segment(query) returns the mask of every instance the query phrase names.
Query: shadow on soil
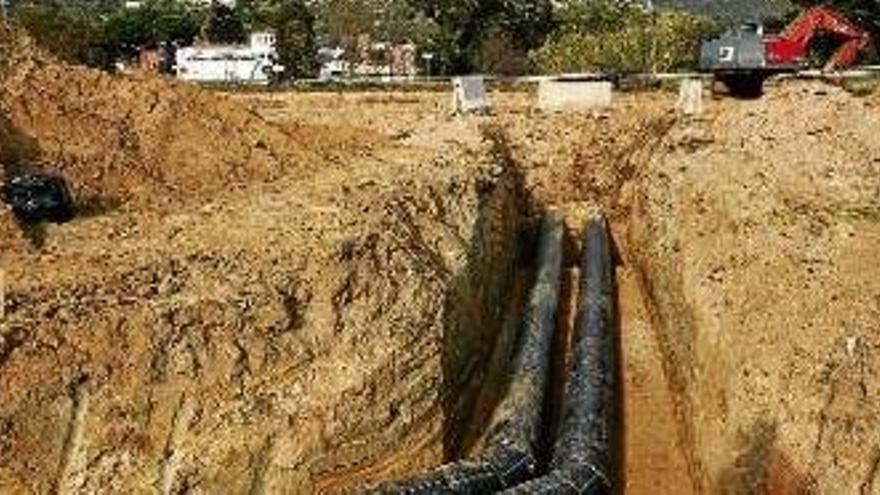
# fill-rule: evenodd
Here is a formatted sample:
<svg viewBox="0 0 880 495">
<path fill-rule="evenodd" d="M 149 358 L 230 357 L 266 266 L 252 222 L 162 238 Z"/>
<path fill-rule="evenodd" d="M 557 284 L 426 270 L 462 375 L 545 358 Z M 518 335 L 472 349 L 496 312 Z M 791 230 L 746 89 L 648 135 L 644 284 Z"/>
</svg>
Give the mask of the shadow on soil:
<svg viewBox="0 0 880 495">
<path fill-rule="evenodd" d="M 724 470 L 719 478 L 715 493 L 726 495 L 755 494 L 805 494 L 816 493 L 816 484 L 813 478 L 796 470 L 786 456 L 776 446 L 778 424 L 764 420 L 758 420 L 749 431 L 742 434 L 742 449 L 733 464 Z"/>
<path fill-rule="evenodd" d="M 484 132 L 485 139 L 491 143 L 494 158 L 500 167 L 498 175 L 478 180 L 477 184 L 479 200 L 478 215 L 468 251 L 467 267 L 452 280 L 445 296 L 445 317 L 442 347 L 442 368 L 443 448 L 445 460 L 452 461 L 464 457 L 478 440 L 477 436 L 487 428 L 493 411 L 508 384 L 507 368 L 518 325 L 518 315 L 511 314 L 511 307 L 522 298 L 521 290 L 528 286 L 529 269 L 523 261 L 529 259 L 529 252 L 534 249 L 531 234 L 525 226 L 528 205 L 522 176 L 512 158 L 506 138 L 501 131 L 488 127 Z M 512 318 L 517 324 L 506 325 Z"/>
<path fill-rule="evenodd" d="M 626 480 L 625 476 L 627 457 L 625 435 L 626 428 L 625 399 L 625 371 L 623 341 L 623 331 L 620 315 L 620 294 L 618 288 L 616 272 L 618 267 L 624 264 L 619 244 L 615 240 L 609 229 L 612 261 L 612 282 L 611 286 L 613 303 L 612 310 L 614 317 L 614 350 L 615 354 L 614 379 L 615 386 L 614 391 L 613 417 L 614 427 L 612 431 L 612 446 L 613 450 L 611 460 L 615 479 L 612 480 L 616 495 L 625 493 Z"/>
</svg>

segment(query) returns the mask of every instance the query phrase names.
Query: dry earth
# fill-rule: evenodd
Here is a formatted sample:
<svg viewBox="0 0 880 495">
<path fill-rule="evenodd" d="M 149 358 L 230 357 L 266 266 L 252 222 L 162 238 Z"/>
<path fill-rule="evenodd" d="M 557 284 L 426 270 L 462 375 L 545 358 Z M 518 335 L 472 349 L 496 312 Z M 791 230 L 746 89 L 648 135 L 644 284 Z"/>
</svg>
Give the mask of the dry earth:
<svg viewBox="0 0 880 495">
<path fill-rule="evenodd" d="M 459 441 L 463 412 L 472 409 L 516 274 L 522 186 L 498 143 L 478 132 L 455 150 L 403 145 L 369 129 L 297 119 L 269 123 L 251 107 L 230 98 L 157 79 L 112 77 L 55 63 L 20 38 L 11 38 L 10 52 L 22 55 L 3 70 L 1 93 L 4 173 L 31 167 L 63 173 L 71 181 L 83 215 L 69 224 L 22 231 L 4 210 L 2 221 L 3 316 L 0 336 L 0 492 L 192 491 L 301 492 L 350 486 L 360 480 L 439 462 Z M 338 475 L 367 466 L 367 472 Z"/>
<path fill-rule="evenodd" d="M 580 224 L 592 210 L 608 211 L 617 247 L 623 385 L 622 477 L 627 493 L 872 493 L 880 488 L 878 365 L 880 290 L 880 117 L 876 98 L 857 98 L 824 83 L 782 82 L 757 101 L 713 100 L 702 119 L 679 118 L 672 110 L 676 95 L 661 91 L 622 94 L 610 111 L 595 115 L 546 115 L 532 111 L 528 91 L 493 93 L 493 116 L 452 117 L 447 93 L 424 92 L 218 94 L 141 76 L 118 78 L 56 64 L 28 48 L 15 64 L 0 67 L 1 161 L 7 173 L 27 165 L 59 171 L 69 177 L 86 215 L 68 224 L 23 233 L 6 212 L 0 213 L 0 268 L 6 277 L 0 331 L 0 491 L 335 492 L 426 468 L 479 447 L 478 435 L 496 396 L 491 384 L 499 375 L 496 349 L 510 342 L 510 307 L 528 274 L 516 247 L 531 218 L 547 207 L 565 212 L 570 229 L 569 294 L 573 285 Z M 571 332 L 571 300 L 560 324 L 563 335 Z"/>
<path fill-rule="evenodd" d="M 646 168 L 633 219 L 633 246 L 657 329 L 657 335 L 677 409 L 679 436 L 695 487 L 703 491 L 734 493 L 774 492 L 871 493 L 880 488 L 877 480 L 880 391 L 875 375 L 880 362 L 880 271 L 874 261 L 880 249 L 880 118 L 871 100 L 857 100 L 839 88 L 819 84 L 792 82 L 773 89 L 764 99 L 751 102 L 720 102 L 706 121 L 674 128 Z"/>
</svg>

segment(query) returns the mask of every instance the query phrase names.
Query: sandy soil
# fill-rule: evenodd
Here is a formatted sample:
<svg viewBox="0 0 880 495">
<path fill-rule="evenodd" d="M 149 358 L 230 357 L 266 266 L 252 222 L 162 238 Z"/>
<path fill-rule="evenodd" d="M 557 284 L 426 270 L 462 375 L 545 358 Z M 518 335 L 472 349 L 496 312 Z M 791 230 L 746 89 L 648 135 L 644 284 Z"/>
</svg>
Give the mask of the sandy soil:
<svg viewBox="0 0 880 495">
<path fill-rule="evenodd" d="M 746 492 L 815 490 L 821 493 L 872 493 L 877 487 L 878 389 L 872 373 L 878 365 L 876 349 L 880 342 L 880 270 L 875 263 L 880 239 L 880 120 L 870 101 L 858 100 L 838 88 L 815 83 L 792 82 L 772 89 L 761 101 L 716 103 L 706 120 L 676 125 L 645 170 L 633 225 L 634 244 L 657 324 L 657 335 L 677 408 L 680 442 L 684 447 L 695 487 L 703 491 Z"/>
<path fill-rule="evenodd" d="M 0 327 L 0 492 L 192 491 L 301 492 L 341 489 L 378 476 L 393 476 L 442 461 L 457 444 L 496 339 L 516 270 L 523 187 L 496 143 L 473 122 L 467 139 L 448 148 L 402 143 L 364 126 L 325 123 L 318 117 L 269 122 L 245 102 L 158 79 L 108 76 L 58 64 L 15 37 L 18 63 L 6 66 L 1 78 L 3 172 L 12 174 L 25 166 L 60 172 L 71 181 L 82 215 L 73 222 L 22 231 L 5 211 L 0 219 L 3 316 Z"/>
<path fill-rule="evenodd" d="M 69 177 L 87 214 L 69 224 L 23 233 L 5 211 L 0 214 L 0 265 L 5 275 L 5 312 L 0 335 L 0 491 L 90 491 L 151 487 L 157 491 L 334 492 L 429 467 L 472 450 L 491 402 L 493 346 L 510 340 L 502 322 L 524 277 L 517 245 L 532 216 L 549 207 L 566 213 L 572 265 L 582 222 L 591 211 L 608 211 L 619 257 L 618 278 L 623 364 L 623 480 L 626 493 L 871 493 L 879 487 L 878 398 L 874 374 L 880 315 L 880 270 L 873 261 L 880 249 L 880 125 L 875 98 L 857 98 L 823 83 L 790 82 L 773 86 L 760 101 L 712 100 L 699 120 L 675 116 L 675 94 L 662 91 L 623 94 L 610 111 L 593 115 L 545 115 L 532 110 L 529 91 L 492 93 L 495 110 L 491 116 L 453 117 L 446 93 L 423 92 L 218 94 L 139 76 L 121 79 L 57 65 L 32 51 L 29 56 L 1 69 L 0 161 L 7 172 L 30 165 L 60 171 Z"/>
</svg>

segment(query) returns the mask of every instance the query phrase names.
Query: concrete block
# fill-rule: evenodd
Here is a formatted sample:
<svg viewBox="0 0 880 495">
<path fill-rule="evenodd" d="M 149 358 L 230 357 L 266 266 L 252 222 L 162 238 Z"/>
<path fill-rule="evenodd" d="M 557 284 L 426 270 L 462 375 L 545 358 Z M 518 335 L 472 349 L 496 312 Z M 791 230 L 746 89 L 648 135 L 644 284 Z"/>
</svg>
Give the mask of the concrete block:
<svg viewBox="0 0 880 495">
<path fill-rule="evenodd" d="M 613 84 L 607 81 L 574 81 L 544 80 L 539 83 L 538 94 L 538 108 L 543 111 L 554 112 L 570 112 L 603 110 L 611 107 Z"/>
<path fill-rule="evenodd" d="M 453 111 L 456 113 L 487 112 L 490 107 L 490 101 L 486 91 L 485 81 L 483 76 L 464 76 L 452 78 L 453 92 L 452 101 Z"/>
<path fill-rule="evenodd" d="M 677 107 L 678 112 L 684 115 L 693 116 L 697 116 L 703 113 L 703 84 L 701 79 L 686 79 L 681 82 Z"/>
</svg>

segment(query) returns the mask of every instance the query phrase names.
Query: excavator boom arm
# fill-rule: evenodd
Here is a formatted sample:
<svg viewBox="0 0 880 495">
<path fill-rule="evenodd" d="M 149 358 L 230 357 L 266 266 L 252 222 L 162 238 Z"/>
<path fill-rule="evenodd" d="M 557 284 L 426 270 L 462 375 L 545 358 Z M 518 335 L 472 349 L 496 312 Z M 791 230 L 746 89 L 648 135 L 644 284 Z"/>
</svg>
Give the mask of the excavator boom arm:
<svg viewBox="0 0 880 495">
<path fill-rule="evenodd" d="M 869 33 L 855 24 L 842 14 L 834 9 L 819 6 L 811 8 L 805 11 L 781 33 L 776 37 L 767 40 L 767 54 L 770 61 L 775 64 L 789 64 L 802 60 L 807 57 L 811 41 L 820 33 L 826 33 L 831 34 L 843 40 L 843 44 L 831 58 L 825 66 L 828 70 L 851 66 L 858 57 L 859 52 L 869 44 L 871 38 Z"/>
</svg>

